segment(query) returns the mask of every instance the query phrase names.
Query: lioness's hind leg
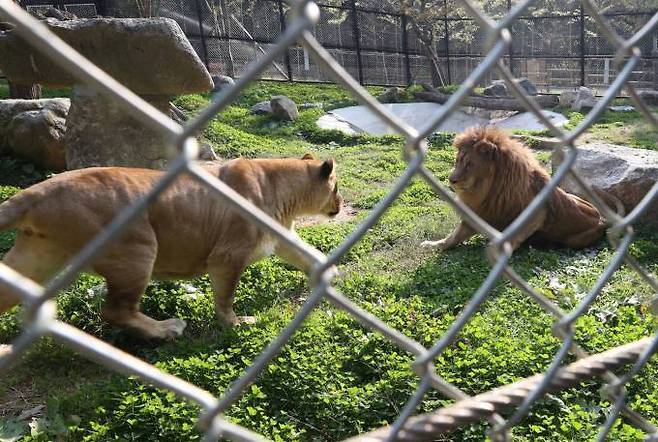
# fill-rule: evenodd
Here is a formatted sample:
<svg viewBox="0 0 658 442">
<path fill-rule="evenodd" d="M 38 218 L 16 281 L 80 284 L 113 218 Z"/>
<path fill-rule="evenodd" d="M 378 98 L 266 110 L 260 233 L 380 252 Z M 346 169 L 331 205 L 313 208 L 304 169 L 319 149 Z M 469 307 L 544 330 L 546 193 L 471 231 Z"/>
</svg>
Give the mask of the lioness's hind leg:
<svg viewBox="0 0 658 442">
<path fill-rule="evenodd" d="M 186 326 L 185 321 L 175 318 L 158 321 L 140 312 L 139 307 L 139 301 L 149 282 L 156 253 L 156 247 L 121 247 L 121 254 L 112 258 L 107 258 L 93 268 L 97 273 L 106 278 L 108 291 L 106 300 L 101 313 L 103 318 L 110 323 L 147 339 L 171 339 L 181 336 Z"/>
<path fill-rule="evenodd" d="M 24 276 L 38 283 L 42 283 L 54 275 L 64 264 L 68 256 L 63 252 L 59 246 L 48 239 L 34 234 L 28 234 L 21 232 L 17 238 L 15 244 L 5 256 L 1 262 Z M 5 312 L 20 302 L 19 297 L 14 294 L 8 289 L 0 287 L 0 314 Z"/>
</svg>

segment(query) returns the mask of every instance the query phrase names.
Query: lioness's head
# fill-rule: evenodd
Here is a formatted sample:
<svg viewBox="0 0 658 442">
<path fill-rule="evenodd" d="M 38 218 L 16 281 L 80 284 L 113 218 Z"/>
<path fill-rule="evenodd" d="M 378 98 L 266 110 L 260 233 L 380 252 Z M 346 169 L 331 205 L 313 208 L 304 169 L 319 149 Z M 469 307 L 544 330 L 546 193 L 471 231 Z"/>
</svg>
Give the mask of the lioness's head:
<svg viewBox="0 0 658 442">
<path fill-rule="evenodd" d="M 497 143 L 500 129 L 485 127 L 473 127 L 455 137 L 453 144 L 457 151 L 455 166 L 449 177 L 449 182 L 457 193 L 464 192 L 473 193 L 483 191 L 485 186 L 489 184 L 494 176 L 499 147 Z"/>
<path fill-rule="evenodd" d="M 335 168 L 335 163 L 333 159 L 329 159 L 324 161 L 317 160 L 310 154 L 306 154 L 301 158 L 311 164 L 311 170 L 312 178 L 315 182 L 310 189 L 312 200 L 312 208 L 315 213 L 321 213 L 331 217 L 336 216 L 340 211 L 343 200 L 338 188 L 338 183 Z"/>
</svg>

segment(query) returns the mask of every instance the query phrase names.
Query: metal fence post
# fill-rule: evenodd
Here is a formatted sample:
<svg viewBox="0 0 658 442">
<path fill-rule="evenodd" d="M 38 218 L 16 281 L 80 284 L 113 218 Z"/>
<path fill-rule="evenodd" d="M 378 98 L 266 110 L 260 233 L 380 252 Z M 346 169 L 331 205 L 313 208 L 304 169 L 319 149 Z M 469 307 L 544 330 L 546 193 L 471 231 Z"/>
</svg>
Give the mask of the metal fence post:
<svg viewBox="0 0 658 442">
<path fill-rule="evenodd" d="M 360 84 L 364 84 L 363 71 L 362 60 L 361 55 L 360 32 L 358 22 L 358 17 L 356 5 L 356 0 L 350 0 L 350 6 L 352 14 L 353 32 L 355 42 L 355 46 L 357 58 L 357 63 L 358 79 Z"/>
<path fill-rule="evenodd" d="M 513 40 L 511 40 L 509 46 L 509 53 L 508 51 L 509 65 L 510 70 L 513 74 L 517 75 L 517 72 L 515 72 L 514 67 L 514 49 Z M 507 0 L 507 8 L 508 14 L 511 10 L 512 6 L 511 0 Z M 510 28 L 512 28 L 514 24 L 511 24 Z"/>
<path fill-rule="evenodd" d="M 203 53 L 203 60 L 206 67 L 210 72 L 208 60 L 208 53 L 206 43 L 206 38 L 202 18 L 202 12 L 200 2 L 199 0 L 195 0 L 196 12 L 197 12 L 199 29 L 200 36 Z"/>
<path fill-rule="evenodd" d="M 286 26 L 285 16 L 283 8 L 283 4 L 282 0 L 277 0 L 279 16 L 280 25 L 280 29 L 282 34 L 285 32 Z M 284 57 L 288 79 L 291 83 L 293 80 L 293 73 L 288 49 L 285 49 Z"/>
<path fill-rule="evenodd" d="M 412 84 L 412 79 L 410 63 L 410 58 L 408 41 L 407 20 L 407 16 L 403 14 L 401 17 L 402 37 L 402 41 L 403 49 L 405 57 L 405 71 L 406 83 L 408 86 Z"/>
<path fill-rule="evenodd" d="M 447 71 L 447 75 L 448 85 L 452 84 L 451 71 L 450 45 L 450 33 L 449 29 L 447 13 L 448 13 L 448 9 L 447 0 L 444 0 L 444 20 L 443 18 L 444 23 L 445 43 L 445 48 Z"/>
<path fill-rule="evenodd" d="M 586 53 L 585 44 L 585 18 L 584 9 L 581 3 L 579 11 L 580 25 L 580 85 L 585 87 L 585 51 Z"/>
</svg>

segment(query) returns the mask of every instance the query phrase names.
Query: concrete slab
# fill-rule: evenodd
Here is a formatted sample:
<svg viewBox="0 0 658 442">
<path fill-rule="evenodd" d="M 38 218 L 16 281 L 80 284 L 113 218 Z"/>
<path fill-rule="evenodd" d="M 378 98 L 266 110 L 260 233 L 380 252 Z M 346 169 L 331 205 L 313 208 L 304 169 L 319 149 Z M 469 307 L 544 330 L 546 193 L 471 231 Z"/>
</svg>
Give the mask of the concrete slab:
<svg viewBox="0 0 658 442">
<path fill-rule="evenodd" d="M 362 133 L 374 135 L 394 134 L 396 132 L 382 121 L 368 108 L 364 106 L 353 106 L 330 111 L 319 119 L 317 123 L 319 127 L 327 129 L 337 129 L 349 134 Z M 544 130 L 543 126 L 534 115 L 526 112 L 517 114 L 511 117 L 497 120 L 489 120 L 460 111 L 453 111 L 436 132 L 460 132 L 469 127 L 490 124 L 497 125 L 509 129 Z M 437 115 L 444 106 L 436 103 L 422 102 L 420 103 L 405 103 L 383 104 L 388 110 L 413 127 L 420 128 Z M 568 121 L 563 115 L 549 111 L 544 111 L 545 115 L 557 126 L 562 126 Z"/>
</svg>

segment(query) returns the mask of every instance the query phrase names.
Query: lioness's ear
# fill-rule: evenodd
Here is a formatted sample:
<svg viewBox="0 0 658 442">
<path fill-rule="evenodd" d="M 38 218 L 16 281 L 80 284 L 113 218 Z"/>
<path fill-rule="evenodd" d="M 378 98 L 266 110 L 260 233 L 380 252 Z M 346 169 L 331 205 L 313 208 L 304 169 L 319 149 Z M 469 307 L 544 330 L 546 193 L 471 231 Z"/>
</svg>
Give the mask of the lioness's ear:
<svg viewBox="0 0 658 442">
<path fill-rule="evenodd" d="M 334 168 L 334 161 L 333 159 L 329 159 L 325 161 L 324 161 L 321 167 L 320 173 L 320 177 L 323 179 L 328 179 L 331 174 Z"/>
<path fill-rule="evenodd" d="M 316 158 L 310 153 L 306 153 L 302 158 L 302 160 L 312 160 Z"/>
<path fill-rule="evenodd" d="M 499 147 L 494 143 L 486 139 L 482 139 L 475 143 L 473 147 L 479 152 L 483 155 L 490 159 L 494 159 L 497 155 L 499 151 Z"/>
</svg>

